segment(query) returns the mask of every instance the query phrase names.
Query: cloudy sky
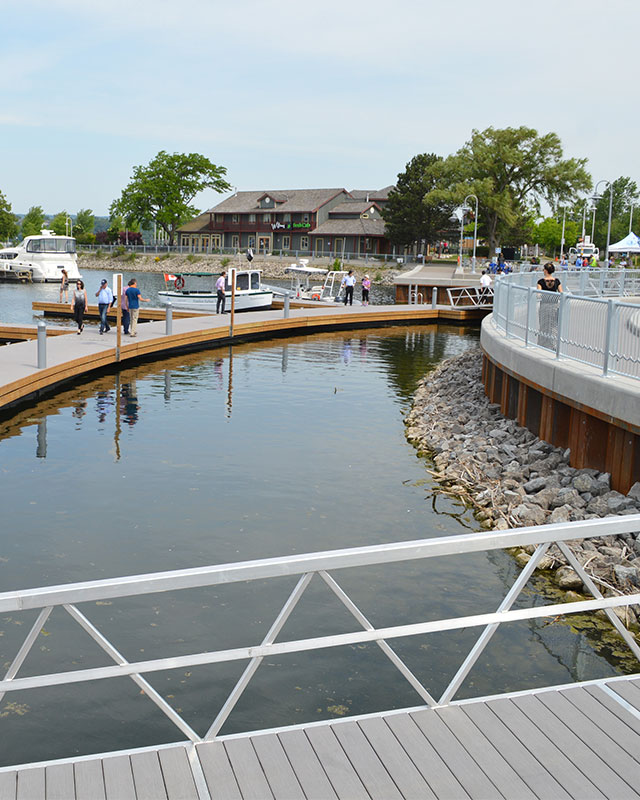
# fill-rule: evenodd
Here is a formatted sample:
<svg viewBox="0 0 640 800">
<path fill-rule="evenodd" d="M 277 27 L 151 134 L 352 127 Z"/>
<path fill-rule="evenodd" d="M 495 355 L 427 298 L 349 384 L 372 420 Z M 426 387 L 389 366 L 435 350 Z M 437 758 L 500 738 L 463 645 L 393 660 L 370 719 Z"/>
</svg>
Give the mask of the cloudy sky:
<svg viewBox="0 0 640 800">
<path fill-rule="evenodd" d="M 255 0 L 108 0 L 3 0 L 3 46 L 0 52 L 0 188 L 18 214 L 37 204 L 50 213 L 89 207 L 103 215 L 128 181 L 135 165 L 145 164 L 160 150 L 201 153 L 228 169 L 228 181 L 240 190 L 313 187 L 378 188 L 389 184 L 412 156 L 423 151 L 447 155 L 466 142 L 472 128 L 523 126 L 559 133 L 567 156 L 587 157 L 594 180 L 628 175 L 640 183 L 638 73 L 640 3 L 635 0 L 538 0 L 534 4 L 507 0 L 323 0 L 319 3 Z M 210 191 L 197 199 L 201 208 L 213 206 L 219 198 Z"/>
</svg>

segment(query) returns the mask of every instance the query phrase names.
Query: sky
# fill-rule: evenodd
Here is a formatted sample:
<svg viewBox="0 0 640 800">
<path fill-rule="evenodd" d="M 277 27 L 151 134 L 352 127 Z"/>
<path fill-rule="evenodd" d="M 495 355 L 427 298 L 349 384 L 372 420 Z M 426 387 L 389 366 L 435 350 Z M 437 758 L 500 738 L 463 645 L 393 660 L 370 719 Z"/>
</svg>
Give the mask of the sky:
<svg viewBox="0 0 640 800">
<path fill-rule="evenodd" d="M 18 214 L 37 204 L 50 213 L 88 208 L 103 216 L 128 182 L 135 166 L 147 164 L 159 151 L 200 153 L 227 169 L 227 181 L 238 190 L 314 188 L 378 189 L 393 183 L 413 155 L 430 151 L 446 157 L 464 145 L 473 129 L 531 126 L 541 133 L 553 131 L 560 135 L 566 157 L 586 158 L 594 181 L 628 176 L 640 183 L 638 46 L 639 0 L 540 0 L 525 3 L 514 0 L 323 0 L 319 3 L 255 0 L 112 0 L 104 5 L 93 0 L 1 0 L 3 44 L 0 54 L 0 189 Z M 213 207 L 222 197 L 209 190 L 195 198 L 199 209 Z"/>
</svg>

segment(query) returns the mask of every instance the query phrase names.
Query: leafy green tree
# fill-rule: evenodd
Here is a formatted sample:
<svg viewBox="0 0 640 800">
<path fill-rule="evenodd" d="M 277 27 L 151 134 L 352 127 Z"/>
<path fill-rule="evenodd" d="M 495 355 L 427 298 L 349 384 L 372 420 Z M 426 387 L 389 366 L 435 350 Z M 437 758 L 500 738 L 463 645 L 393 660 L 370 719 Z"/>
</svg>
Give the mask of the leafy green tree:
<svg viewBox="0 0 640 800">
<path fill-rule="evenodd" d="M 78 211 L 74 225 L 74 234 L 90 234 L 94 233 L 95 219 L 92 209 L 82 209 Z"/>
<path fill-rule="evenodd" d="M 562 213 L 559 218 L 549 217 L 541 221 L 534 229 L 532 240 L 543 247 L 548 256 L 552 257 L 560 253 L 562 238 Z M 580 233 L 580 225 L 578 222 L 565 218 L 565 232 L 564 251 L 566 255 L 570 247 L 575 246 Z"/>
<path fill-rule="evenodd" d="M 196 153 L 184 154 L 169 154 L 161 150 L 148 165 L 135 167 L 133 177 L 118 199 L 111 204 L 110 211 L 112 216 L 121 215 L 129 229 L 133 220 L 146 227 L 154 222 L 169 236 L 169 244 L 173 244 L 176 232 L 182 224 L 201 213 L 190 203 L 199 192 L 207 188 L 220 192 L 230 189 L 230 185 L 224 178 L 227 168 L 213 164 L 207 157 Z"/>
<path fill-rule="evenodd" d="M 50 229 L 53 230 L 56 235 L 70 235 L 71 233 L 70 217 L 66 211 L 61 211 L 54 216 L 50 223 Z"/>
<path fill-rule="evenodd" d="M 0 241 L 6 241 L 17 237 L 19 229 L 17 216 L 13 213 L 11 205 L 0 190 Z"/>
<path fill-rule="evenodd" d="M 441 238 L 442 232 L 450 227 L 449 220 L 453 210 L 453 204 L 443 202 L 429 206 L 423 202 L 425 195 L 439 187 L 439 175 L 437 167 L 443 161 L 440 156 L 425 153 L 413 157 L 407 164 L 404 172 L 398 174 L 396 186 L 390 191 L 387 205 L 381 212 L 386 224 L 386 235 L 393 243 L 404 246 L 423 242 L 432 243 Z"/>
<path fill-rule="evenodd" d="M 23 237 L 39 234 L 45 223 L 45 213 L 41 206 L 35 206 L 30 208 L 22 220 L 21 231 Z"/>
<path fill-rule="evenodd" d="M 622 239 L 628 234 L 631 205 L 637 203 L 639 195 L 637 183 L 627 177 L 620 177 L 612 182 L 613 193 L 612 212 L 612 220 L 610 244 Z M 606 247 L 610 197 L 610 188 L 601 184 L 599 188 L 599 198 L 596 203 L 596 218 L 594 236 L 594 241 L 600 249 L 603 258 Z M 593 211 L 591 210 L 588 216 L 587 232 L 591 234 L 593 218 Z"/>
<path fill-rule="evenodd" d="M 538 216 L 543 199 L 553 206 L 559 201 L 568 200 L 577 192 L 591 188 L 591 179 L 586 170 L 586 159 L 564 159 L 560 139 L 554 132 L 539 136 L 535 129 L 523 127 L 496 129 L 491 127 L 483 131 L 473 130 L 470 140 L 459 150 L 442 163 L 442 181 L 447 188 L 438 188 L 429 193 L 424 201 L 430 204 L 449 202 L 460 203 L 466 194 L 475 194 L 479 200 L 479 233 L 487 238 L 491 253 L 499 243 L 518 244 L 512 239 L 517 231 L 526 228 L 527 218 Z"/>
</svg>

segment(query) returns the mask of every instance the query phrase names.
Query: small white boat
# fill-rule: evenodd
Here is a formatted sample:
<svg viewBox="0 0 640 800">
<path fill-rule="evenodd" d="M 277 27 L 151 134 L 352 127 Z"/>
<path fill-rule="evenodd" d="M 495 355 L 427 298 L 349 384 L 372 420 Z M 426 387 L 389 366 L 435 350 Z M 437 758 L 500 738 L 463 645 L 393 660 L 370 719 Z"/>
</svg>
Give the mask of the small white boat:
<svg viewBox="0 0 640 800">
<path fill-rule="evenodd" d="M 342 279 L 349 273 L 345 270 L 329 270 L 320 268 L 308 267 L 308 259 L 301 259 L 299 264 L 294 264 L 284 269 L 284 273 L 291 276 L 291 285 L 290 289 L 272 287 L 275 293 L 283 295 L 288 291 L 290 296 L 294 299 L 320 303 L 324 304 L 344 301 L 344 295 L 342 287 Z"/>
<path fill-rule="evenodd" d="M 27 236 L 24 240 L 14 247 L 0 249 L 0 277 L 7 279 L 21 279 L 27 274 L 33 282 L 62 282 L 62 269 L 66 269 L 70 282 L 81 278 L 77 265 L 76 242 L 72 237 L 55 235 L 52 230 L 43 229 L 39 235 Z"/>
<path fill-rule="evenodd" d="M 164 275 L 166 290 L 158 292 L 161 302 L 170 303 L 177 308 L 200 310 L 207 313 L 216 313 L 217 293 L 214 285 L 220 273 L 177 273 Z M 254 311 L 272 308 L 273 290 L 261 284 L 261 270 L 236 270 L 235 311 Z M 225 288 L 225 309 L 228 313 L 231 309 L 231 289 L 229 272 L 227 274 Z M 187 280 L 191 286 L 186 288 Z"/>
</svg>

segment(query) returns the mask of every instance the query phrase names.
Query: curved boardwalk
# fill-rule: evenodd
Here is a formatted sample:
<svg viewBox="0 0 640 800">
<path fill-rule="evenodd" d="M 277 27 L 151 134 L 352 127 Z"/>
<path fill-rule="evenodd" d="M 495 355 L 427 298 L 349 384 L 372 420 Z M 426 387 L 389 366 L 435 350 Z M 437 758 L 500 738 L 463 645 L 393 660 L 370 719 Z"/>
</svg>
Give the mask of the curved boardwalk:
<svg viewBox="0 0 640 800">
<path fill-rule="evenodd" d="M 47 338 L 47 368 L 37 370 L 37 344 L 33 340 L 0 348 L 0 410 L 5 410 L 18 403 L 32 399 L 62 383 L 92 372 L 137 359 L 159 357 L 184 351 L 217 346 L 235 341 L 281 336 L 291 336 L 335 329 L 352 329 L 394 324 L 413 324 L 447 322 L 477 322 L 490 310 L 416 306 L 344 307 L 340 306 L 314 309 L 292 309 L 288 318 L 275 311 L 236 314 L 233 339 L 229 335 L 229 316 L 198 316 L 173 320 L 172 335 L 166 337 L 164 320 L 139 324 L 136 340 L 123 336 L 119 355 L 116 350 L 115 324 L 110 333 L 100 336 L 96 329 L 86 328 L 81 337 L 73 333 Z"/>
</svg>

